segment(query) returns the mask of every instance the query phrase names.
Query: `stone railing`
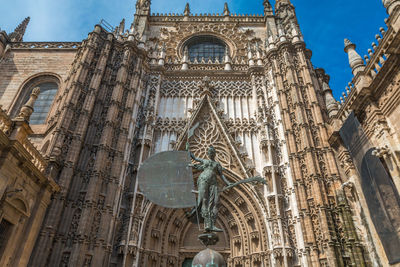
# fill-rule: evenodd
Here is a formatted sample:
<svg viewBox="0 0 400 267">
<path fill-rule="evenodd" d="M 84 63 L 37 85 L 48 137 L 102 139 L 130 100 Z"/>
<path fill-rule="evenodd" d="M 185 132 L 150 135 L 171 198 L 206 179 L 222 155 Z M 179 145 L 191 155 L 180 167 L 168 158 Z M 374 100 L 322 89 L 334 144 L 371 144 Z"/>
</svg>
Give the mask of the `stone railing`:
<svg viewBox="0 0 400 267">
<path fill-rule="evenodd" d="M 77 49 L 81 44 L 81 42 L 15 42 L 17 43 L 12 43 L 12 48 L 15 49 Z"/>
<path fill-rule="evenodd" d="M 168 13 L 170 14 L 158 14 L 160 13 L 154 14 L 154 12 L 150 18 L 150 22 L 176 22 L 180 21 L 201 22 L 224 22 L 228 21 L 233 22 L 261 23 L 264 23 L 264 16 L 262 15 L 234 14 L 230 14 L 228 17 L 223 14 L 192 14 L 189 16 L 185 16 L 182 14 Z"/>
<path fill-rule="evenodd" d="M 378 44 L 377 45 L 374 41 L 372 44 L 372 49 L 368 49 L 368 57 L 366 54 L 364 57 L 366 61 L 367 64 L 364 72 L 371 76 L 372 80 L 373 79 L 377 76 L 384 64 L 387 59 L 387 55 L 385 53 L 386 43 L 390 41 L 389 38 L 384 38 L 386 37 L 385 33 L 386 33 L 384 29 L 380 27 L 380 31 L 382 35 L 382 37 L 378 34 L 375 36 L 377 40 Z"/>
<path fill-rule="evenodd" d="M 31 158 L 30 160 L 39 171 L 43 172 L 47 166 L 47 162 L 36 148 L 30 141 L 29 139 L 25 137 L 24 139 L 20 140 L 19 141 L 28 154 L 32 157 Z M 0 129 L 6 136 L 10 137 L 10 135 L 13 130 L 13 123 L 12 121 L 6 113 L 0 106 Z"/>
<path fill-rule="evenodd" d="M 379 74 L 382 68 L 387 60 L 389 56 L 386 52 L 386 50 L 390 43 L 393 39 L 393 37 L 381 27 L 380 29 L 380 33 L 375 36 L 377 43 L 373 42 L 372 45 L 372 49 L 368 49 L 368 55 L 364 55 L 365 63 L 365 69 L 361 72 L 365 75 L 370 77 L 373 81 Z M 350 113 L 350 107 L 356 98 L 356 95 L 353 82 L 349 82 L 338 102 L 339 111 L 336 117 L 344 121 Z"/>
<path fill-rule="evenodd" d="M 225 69 L 225 64 L 219 63 L 196 63 L 198 64 L 193 63 L 189 63 L 188 66 L 188 70 L 211 71 L 221 70 L 221 71 Z M 167 63 L 169 64 L 165 64 L 165 66 L 166 70 L 170 71 L 174 71 L 181 70 L 182 68 L 182 63 Z M 250 67 L 246 64 L 231 64 L 231 67 L 233 71 L 247 71 Z"/>
<path fill-rule="evenodd" d="M 36 148 L 28 139 L 24 139 L 22 142 L 22 145 L 27 152 L 29 153 L 32 158 L 31 161 L 38 170 L 42 172 L 44 171 L 47 165 L 47 162 Z"/>
</svg>

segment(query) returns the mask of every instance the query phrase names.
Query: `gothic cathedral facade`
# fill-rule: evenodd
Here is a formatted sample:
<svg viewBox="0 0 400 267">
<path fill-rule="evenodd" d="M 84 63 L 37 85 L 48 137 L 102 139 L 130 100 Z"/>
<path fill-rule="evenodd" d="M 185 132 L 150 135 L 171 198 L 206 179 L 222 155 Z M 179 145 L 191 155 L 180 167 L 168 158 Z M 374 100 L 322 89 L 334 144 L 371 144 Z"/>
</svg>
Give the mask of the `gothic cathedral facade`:
<svg viewBox="0 0 400 267">
<path fill-rule="evenodd" d="M 221 195 L 217 226 L 224 230 L 217 245 L 213 248 L 224 256 L 229 266 L 329 267 L 334 266 L 400 266 L 400 168 L 400 83 L 400 0 L 383 0 L 388 12 L 387 29 L 381 29 L 378 40 L 364 62 L 348 39 L 344 42 L 354 76 L 343 99 L 336 102 L 329 86 L 329 76 L 311 63 L 312 52 L 306 47 L 291 0 L 276 0 L 275 7 L 264 0 L 264 15 L 237 15 L 231 13 L 226 3 L 222 14 L 192 14 L 188 3 L 182 14 L 150 14 L 150 0 L 137 0 L 134 21 L 126 31 L 124 20 L 115 28 L 102 21 L 82 42 L 24 42 L 23 37 L 29 18 L 12 33 L 0 32 L 0 138 L 8 144 L 25 144 L 17 147 L 1 146 L 0 219 L 0 266 L 125 266 L 148 267 L 191 266 L 191 259 L 203 248 L 197 240 L 198 226 L 185 216 L 185 210 L 163 208 L 151 203 L 141 193 L 136 176 L 141 163 L 155 153 L 170 150 L 184 150 L 188 139 L 195 156 L 205 158 L 208 146 L 213 145 L 228 181 L 235 182 L 258 174 L 266 179 L 267 185 L 243 185 Z M 21 175 L 14 176 L 7 162 L 13 162 Z M 187 131 L 194 123 L 199 125 L 189 139 Z M 48 192 L 39 200 L 36 191 L 28 191 L 35 185 L 38 192 Z M 19 209 L 17 200 L 26 203 Z M 13 157 L 3 156 L 14 151 Z M 5 248 L 14 244 L 13 251 Z M 12 243 L 13 236 L 19 240 Z"/>
</svg>

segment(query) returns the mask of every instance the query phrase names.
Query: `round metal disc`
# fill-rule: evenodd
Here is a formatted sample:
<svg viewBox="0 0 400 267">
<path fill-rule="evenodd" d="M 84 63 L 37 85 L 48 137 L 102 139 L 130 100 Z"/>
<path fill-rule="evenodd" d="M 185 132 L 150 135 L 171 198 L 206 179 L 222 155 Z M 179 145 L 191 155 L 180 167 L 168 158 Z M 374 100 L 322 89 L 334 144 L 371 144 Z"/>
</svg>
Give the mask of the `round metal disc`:
<svg viewBox="0 0 400 267">
<path fill-rule="evenodd" d="M 192 191 L 194 187 L 192 168 L 188 166 L 191 162 L 188 152 L 184 151 L 168 151 L 153 155 L 143 162 L 138 171 L 138 177 L 139 187 L 142 193 L 152 202 L 158 205 L 169 208 L 183 208 L 194 207 L 196 202 L 195 197 Z"/>
</svg>

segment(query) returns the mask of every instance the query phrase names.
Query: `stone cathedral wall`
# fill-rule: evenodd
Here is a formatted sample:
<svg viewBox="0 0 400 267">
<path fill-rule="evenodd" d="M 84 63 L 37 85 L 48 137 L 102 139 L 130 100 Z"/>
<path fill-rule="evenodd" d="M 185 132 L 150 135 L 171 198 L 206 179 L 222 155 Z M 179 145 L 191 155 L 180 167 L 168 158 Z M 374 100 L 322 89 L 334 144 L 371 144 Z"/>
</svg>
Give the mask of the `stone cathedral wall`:
<svg viewBox="0 0 400 267">
<path fill-rule="evenodd" d="M 196 157 L 206 158 L 209 145 L 216 146 L 217 157 L 229 181 L 235 182 L 258 174 L 266 179 L 266 185 L 242 185 L 222 194 L 217 225 L 224 230 L 216 247 L 226 259 L 229 267 L 294 266 L 314 267 L 387 265 L 388 260 L 368 210 L 368 204 L 357 182 L 359 178 L 349 153 L 339 139 L 339 128 L 353 110 L 359 118 L 367 137 L 380 146 L 377 152 L 384 163 L 388 156 L 398 160 L 399 98 L 398 50 L 376 52 L 362 71 L 372 73 L 365 76 L 357 75 L 363 59 L 355 57 L 354 44 L 346 42 L 347 51 L 351 50 L 350 63 L 355 74 L 354 85 L 345 102 L 337 103 L 329 86 L 329 77 L 323 69 L 315 69 L 298 24 L 294 7 L 289 0 L 277 0 L 274 12 L 269 1 L 264 1 L 264 16 L 244 16 L 231 14 L 226 4 L 223 15 L 192 15 L 187 4 L 184 14 L 150 15 L 150 0 L 138 0 L 136 14 L 130 30 L 125 32 L 125 20 L 112 30 L 106 25 L 97 25 L 82 43 L 33 43 L 10 40 L 4 32 L 0 32 L 0 103 L 11 118 L 0 123 L 0 129 L 6 133 L 20 113 L 28 96 L 31 101 L 35 96 L 31 91 L 37 83 L 49 81 L 56 83 L 58 90 L 43 123 L 28 125 L 29 116 L 21 119 L 29 137 L 40 152 L 30 146 L 23 147 L 46 158 L 46 167 L 41 169 L 44 175 L 61 186 L 53 196 L 42 224 L 30 261 L 25 254 L 24 264 L 32 266 L 96 266 L 175 267 L 192 258 L 201 249 L 195 239 L 200 229 L 181 209 L 167 209 L 151 203 L 138 189 L 137 172 L 142 162 L 155 153 L 170 150 L 184 150 L 187 141 Z M 213 40 L 224 47 L 224 53 L 213 58 L 189 59 L 189 42 L 198 37 Z M 396 32 L 400 27 L 398 21 L 380 40 L 380 49 L 400 39 Z M 392 163 L 390 172 L 398 184 L 399 173 Z M 385 146 L 386 139 L 391 140 L 392 155 Z M 372 81 L 371 92 L 362 87 Z M 187 133 L 196 124 L 192 137 Z M 200 172 L 193 171 L 195 182 Z M 393 208 L 393 198 L 387 207 Z"/>
<path fill-rule="evenodd" d="M 29 80 L 40 75 L 50 74 L 56 76 L 60 81 L 60 86 L 65 79 L 66 79 L 76 54 L 76 49 L 74 48 L 67 49 L 47 48 L 31 48 L 16 48 L 11 51 L 2 61 L 0 65 L 0 103 L 4 108 L 9 109 L 11 108 L 23 87 Z"/>
</svg>

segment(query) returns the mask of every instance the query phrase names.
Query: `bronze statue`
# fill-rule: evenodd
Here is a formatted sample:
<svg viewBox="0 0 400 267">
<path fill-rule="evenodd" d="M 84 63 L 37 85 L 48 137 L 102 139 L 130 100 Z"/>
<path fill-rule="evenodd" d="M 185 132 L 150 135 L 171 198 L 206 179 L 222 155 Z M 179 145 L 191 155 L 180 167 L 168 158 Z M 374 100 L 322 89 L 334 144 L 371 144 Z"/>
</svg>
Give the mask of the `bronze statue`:
<svg viewBox="0 0 400 267">
<path fill-rule="evenodd" d="M 213 146 L 209 146 L 207 153 L 209 159 L 201 159 L 194 156 L 190 149 L 189 143 L 187 141 L 186 149 L 189 153 L 191 158 L 195 161 L 201 164 L 189 164 L 189 166 L 202 171 L 197 180 L 197 186 L 198 190 L 197 205 L 188 215 L 189 218 L 194 215 L 197 211 L 200 211 L 200 215 L 204 220 L 204 228 L 205 232 L 222 232 L 222 229 L 217 228 L 215 225 L 218 213 L 219 195 L 222 192 L 228 189 L 243 183 L 248 183 L 257 182 L 266 183 L 262 177 L 258 176 L 242 180 L 236 183 L 230 183 L 223 174 L 223 169 L 220 163 L 215 160 L 216 152 Z M 217 176 L 220 176 L 222 180 L 227 184 L 222 190 L 218 189 Z"/>
<path fill-rule="evenodd" d="M 222 232 L 222 229 L 216 228 L 216 222 L 218 215 L 219 194 L 224 191 L 243 183 L 250 183 L 255 182 L 266 183 L 262 177 L 258 176 L 246 179 L 242 179 L 234 183 L 229 182 L 223 173 L 223 168 L 220 163 L 215 160 L 216 155 L 216 151 L 214 147 L 210 146 L 207 151 L 208 159 L 197 158 L 190 150 L 189 142 L 186 143 L 186 151 L 166 151 L 158 153 L 148 158 L 141 166 L 138 172 L 139 186 L 144 195 L 151 201 L 158 205 L 169 208 L 184 208 L 195 207 L 187 215 L 191 217 L 199 214 L 204 221 L 204 229 L 205 233 L 200 235 L 199 238 L 206 246 L 214 244 L 219 240 L 214 232 Z M 197 191 L 193 191 L 193 177 L 192 168 L 202 171 L 197 180 Z M 188 130 L 188 140 L 193 136 L 194 130 L 200 125 L 199 121 L 195 126 Z M 217 177 L 220 176 L 226 185 L 222 189 L 218 187 Z M 198 193 L 197 201 L 193 192 Z M 192 160 L 198 162 L 198 164 L 192 164 Z M 196 222 L 199 223 L 199 217 Z"/>
<path fill-rule="evenodd" d="M 193 215 L 196 211 L 196 209 L 200 210 L 201 215 L 204 220 L 204 227 L 206 232 L 222 232 L 222 230 L 216 227 L 215 224 L 218 215 L 219 193 L 218 189 L 217 176 L 220 176 L 223 181 L 230 187 L 231 184 L 222 173 L 222 166 L 215 160 L 216 152 L 213 146 L 209 146 L 207 153 L 209 159 L 201 159 L 194 156 L 189 147 L 189 143 L 186 144 L 186 149 L 189 153 L 192 159 L 201 164 L 190 164 L 189 166 L 202 171 L 202 172 L 198 178 L 197 183 L 198 190 L 197 205 L 192 211 L 190 215 Z"/>
</svg>

